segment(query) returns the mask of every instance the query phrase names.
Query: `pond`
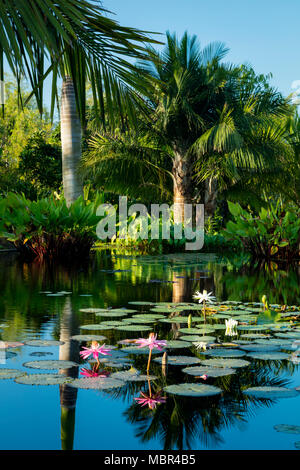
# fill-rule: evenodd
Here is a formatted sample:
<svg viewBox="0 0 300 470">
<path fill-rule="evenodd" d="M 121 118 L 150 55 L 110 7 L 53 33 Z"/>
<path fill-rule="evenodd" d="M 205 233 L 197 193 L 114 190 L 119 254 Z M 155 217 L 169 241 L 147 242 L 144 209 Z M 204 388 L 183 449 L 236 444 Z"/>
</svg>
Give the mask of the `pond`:
<svg viewBox="0 0 300 470">
<path fill-rule="evenodd" d="M 255 266 L 242 257 L 228 259 L 211 254 L 177 254 L 150 257 L 118 254 L 112 250 L 102 250 L 95 253 L 90 262 L 73 268 L 36 263 L 26 264 L 13 254 L 2 254 L 0 260 L 0 345 L 12 346 L 0 350 L 0 449 L 5 450 L 41 449 L 110 450 L 292 449 L 299 448 L 300 429 L 300 373 L 295 342 L 300 336 L 297 314 L 300 297 L 299 284 L 300 270 L 296 267 L 285 270 L 277 266 Z M 93 389 L 75 388 L 77 377 L 86 380 L 81 374 L 83 368 L 93 367 L 80 358 L 79 351 L 88 344 L 77 335 L 103 336 L 99 343 L 109 345 L 112 356 L 103 356 L 101 368 L 111 375 L 101 381 L 113 378 L 111 388 Z M 160 340 L 167 340 L 168 366 L 162 364 L 160 351 L 153 351 L 150 369 L 151 381 L 145 377 L 149 350 L 133 350 L 131 345 L 121 344 L 124 339 L 146 338 L 153 330 Z M 204 289 L 216 296 L 216 302 L 204 318 L 192 294 Z M 190 391 L 205 392 L 201 396 L 179 395 L 172 386 L 187 383 Z M 31 380 L 31 373 L 38 380 L 53 375 L 54 385 L 32 385 L 22 383 Z M 225 336 L 225 319 L 237 319 L 238 327 L 233 336 Z M 162 402 L 150 408 L 135 398 L 156 397 Z M 259 302 L 265 294 L 271 307 L 266 311 Z M 6 375 L 5 369 L 13 369 L 18 377 Z M 251 393 L 245 391 L 253 387 L 264 387 Z M 194 343 L 206 343 L 207 348 L 198 348 Z M 57 363 L 41 362 L 58 360 L 72 363 Z M 289 306 L 281 311 L 281 305 Z"/>
</svg>

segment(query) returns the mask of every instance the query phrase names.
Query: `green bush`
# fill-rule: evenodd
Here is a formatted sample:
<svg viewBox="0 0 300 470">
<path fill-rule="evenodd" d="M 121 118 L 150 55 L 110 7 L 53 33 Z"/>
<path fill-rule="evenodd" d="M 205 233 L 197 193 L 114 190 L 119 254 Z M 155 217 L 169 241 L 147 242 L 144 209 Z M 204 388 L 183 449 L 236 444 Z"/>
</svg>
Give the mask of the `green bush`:
<svg viewBox="0 0 300 470">
<path fill-rule="evenodd" d="M 74 259 L 88 255 L 91 248 L 97 238 L 96 231 L 96 226 L 100 219 L 96 214 L 97 207 L 104 200 L 100 194 L 94 202 L 86 203 L 81 197 L 68 208 L 64 199 L 57 199 L 50 197 L 32 201 L 26 199 L 24 195 L 9 193 L 6 198 L 0 199 L 0 236 L 14 243 L 15 247 L 23 254 L 30 257 L 61 259 Z"/>
<path fill-rule="evenodd" d="M 281 201 L 276 204 L 269 204 L 268 208 L 261 208 L 260 213 L 256 215 L 244 209 L 237 203 L 228 202 L 229 210 L 235 221 L 229 221 L 223 234 L 227 239 L 232 240 L 240 241 L 246 251 L 259 258 L 272 259 L 279 259 L 290 260 L 294 258 L 299 258 L 299 249 L 300 209 L 292 207 L 284 207 Z"/>
</svg>

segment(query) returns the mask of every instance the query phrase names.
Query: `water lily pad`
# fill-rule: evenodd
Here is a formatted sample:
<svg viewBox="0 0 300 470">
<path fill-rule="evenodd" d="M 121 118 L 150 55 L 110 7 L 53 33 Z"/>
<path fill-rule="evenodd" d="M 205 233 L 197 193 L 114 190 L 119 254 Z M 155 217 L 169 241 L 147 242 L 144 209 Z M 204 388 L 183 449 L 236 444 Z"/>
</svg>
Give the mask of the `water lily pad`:
<svg viewBox="0 0 300 470">
<path fill-rule="evenodd" d="M 101 322 L 101 324 L 99 325 L 104 326 L 110 326 L 112 327 L 119 326 L 123 325 L 122 321 L 117 321 L 111 320 L 113 321 L 109 321 Z"/>
<path fill-rule="evenodd" d="M 81 342 L 98 341 L 102 341 L 106 339 L 106 337 L 101 335 L 96 335 L 75 335 L 71 337 L 71 339 L 77 341 Z"/>
<path fill-rule="evenodd" d="M 212 356 L 215 357 L 230 357 L 228 358 L 240 357 L 244 356 L 246 354 L 244 351 L 233 349 L 217 348 L 219 349 L 213 349 L 207 350 L 203 353 L 206 355 Z"/>
<path fill-rule="evenodd" d="M 102 325 L 100 324 L 90 324 L 86 325 L 82 325 L 81 324 L 80 329 L 89 330 L 106 330 L 111 329 L 111 327 Z"/>
<path fill-rule="evenodd" d="M 209 336 L 205 335 L 203 336 L 199 336 L 200 339 L 196 341 L 208 343 L 212 343 L 217 339 L 213 336 Z"/>
<path fill-rule="evenodd" d="M 65 344 L 63 341 L 47 340 L 29 340 L 24 343 L 28 346 L 39 347 L 44 347 L 59 346 Z"/>
<path fill-rule="evenodd" d="M 53 355 L 53 353 L 49 352 L 37 351 L 39 352 L 34 352 L 29 354 L 30 356 L 37 357 L 44 357 L 49 355 Z"/>
<path fill-rule="evenodd" d="M 125 325 L 117 327 L 116 326 L 116 330 L 123 331 L 137 331 L 139 332 L 152 330 L 152 328 L 151 326 L 137 325 L 126 325 L 125 323 Z"/>
<path fill-rule="evenodd" d="M 200 334 L 199 329 L 195 328 L 181 328 L 178 330 L 182 333 L 189 335 L 189 334 L 194 335 L 198 335 Z"/>
<path fill-rule="evenodd" d="M 132 319 L 133 318 L 137 318 L 148 319 L 154 320 L 165 319 L 165 316 L 160 314 L 149 314 L 143 313 L 145 314 L 139 314 L 133 315 Z"/>
<path fill-rule="evenodd" d="M 286 360 L 291 356 L 283 352 L 276 351 L 272 352 L 264 352 L 266 353 L 260 352 L 251 352 L 247 354 L 247 357 L 250 357 L 257 360 Z"/>
<path fill-rule="evenodd" d="M 248 334 L 242 334 L 241 337 L 242 338 L 254 339 L 267 338 L 270 336 L 268 335 L 257 333 L 250 333 Z"/>
<path fill-rule="evenodd" d="M 300 332 L 283 332 L 281 333 L 277 333 L 275 334 L 276 338 L 289 339 L 287 338 L 296 339 L 300 339 Z"/>
<path fill-rule="evenodd" d="M 119 350 L 120 352 L 130 354 L 149 354 L 149 349 L 148 347 L 144 347 L 140 348 L 137 346 L 130 346 L 128 347 L 124 347 Z M 152 351 L 152 355 L 161 353 L 162 352 L 157 349 L 153 349 Z"/>
<path fill-rule="evenodd" d="M 129 312 L 118 310 L 108 310 L 110 311 L 96 313 L 97 318 L 98 317 L 102 317 L 104 318 L 109 317 L 113 318 L 116 317 L 120 317 L 127 316 Z"/>
<path fill-rule="evenodd" d="M 74 380 L 70 377 L 66 377 L 62 375 L 50 374 L 28 374 L 17 377 L 14 381 L 19 384 L 30 385 L 37 385 L 41 386 L 56 385 L 69 384 Z"/>
<path fill-rule="evenodd" d="M 165 346 L 169 349 L 191 348 L 191 343 L 185 341 L 177 340 L 170 340 L 168 341 L 167 342 L 167 346 Z"/>
<path fill-rule="evenodd" d="M 13 379 L 15 378 L 23 375 L 27 373 L 25 371 L 21 371 L 16 369 L 12 369 L 0 368 L 0 380 L 3 379 Z"/>
<path fill-rule="evenodd" d="M 270 328 L 269 326 L 265 325 L 238 325 L 237 328 L 239 330 L 244 331 L 242 330 L 249 331 L 247 330 L 258 331 L 269 330 Z"/>
<path fill-rule="evenodd" d="M 137 370 L 130 370 L 125 371 L 121 371 L 112 373 L 109 378 L 121 380 L 126 382 L 127 381 L 133 382 L 134 381 L 144 381 L 151 380 L 149 381 L 155 380 L 158 378 L 155 376 L 139 374 Z"/>
<path fill-rule="evenodd" d="M 185 316 L 177 315 L 171 318 L 164 318 L 158 321 L 165 323 L 177 323 L 179 324 L 184 323 L 188 323 L 188 316 Z M 192 317 L 192 323 L 195 323 L 204 322 L 204 318 L 202 317 Z"/>
<path fill-rule="evenodd" d="M 87 389 L 104 390 L 123 387 L 125 384 L 125 382 L 120 380 L 111 378 L 112 377 L 102 378 L 98 377 L 95 377 L 91 378 L 79 378 L 74 380 L 70 385 L 72 387 L 80 389 Z"/>
<path fill-rule="evenodd" d="M 249 396 L 251 396 L 255 398 L 267 399 L 267 398 L 271 399 L 282 398 L 290 398 L 298 396 L 298 392 L 294 389 L 289 389 L 284 387 L 270 386 L 264 386 L 260 387 L 251 387 L 243 391 L 243 393 Z"/>
<path fill-rule="evenodd" d="M 196 364 L 200 363 L 200 359 L 196 357 L 192 356 L 168 356 L 167 360 L 169 365 L 175 365 L 182 366 L 187 365 Z M 162 361 L 162 357 L 159 357 L 154 359 L 154 362 L 160 363 L 161 365 Z"/>
<path fill-rule="evenodd" d="M 205 360 L 201 360 L 201 364 L 207 366 L 222 368 L 223 367 L 230 368 L 234 368 L 247 367 L 251 363 L 247 361 L 242 359 L 233 359 L 212 358 Z"/>
<path fill-rule="evenodd" d="M 156 323 L 157 321 L 157 320 L 153 318 L 149 318 L 145 317 L 146 318 L 141 317 L 135 318 L 137 317 L 130 317 L 132 318 L 124 319 L 123 322 L 126 323 L 132 323 L 145 324 L 149 324 Z"/>
<path fill-rule="evenodd" d="M 72 361 L 58 360 L 41 360 L 39 361 L 33 361 L 25 363 L 22 365 L 25 367 L 36 369 L 52 370 L 65 369 L 79 366 L 80 365 Z"/>
<path fill-rule="evenodd" d="M 198 376 L 207 375 L 207 377 L 213 377 L 213 378 L 226 376 L 231 375 L 236 373 L 236 370 L 235 370 L 231 368 L 221 367 L 223 368 L 213 367 L 196 366 L 192 367 L 187 367 L 181 370 L 183 372 L 193 376 Z"/>
<path fill-rule="evenodd" d="M 182 383 L 184 384 L 171 385 L 164 387 L 164 391 L 168 393 L 181 396 L 198 397 L 202 397 L 213 396 L 221 394 L 222 390 L 219 388 L 214 386 L 202 384 L 186 383 Z"/>
<path fill-rule="evenodd" d="M 257 344 L 242 344 L 241 347 L 244 351 L 258 352 L 277 351 L 281 348 L 280 347 L 278 344 L 273 344 L 266 341 L 265 343 Z"/>
<path fill-rule="evenodd" d="M 184 341 L 193 342 L 201 342 L 203 337 L 204 336 L 196 335 L 184 335 L 179 337 L 179 340 Z M 207 340 L 206 342 L 208 342 Z"/>
<path fill-rule="evenodd" d="M 106 312 L 109 310 L 106 308 L 107 309 L 103 308 L 83 308 L 79 310 L 80 312 L 87 313 L 93 313 Z"/>
<path fill-rule="evenodd" d="M 145 301 L 132 301 L 128 302 L 128 304 L 140 306 L 148 306 L 148 305 L 150 306 L 154 304 L 153 302 Z"/>
</svg>

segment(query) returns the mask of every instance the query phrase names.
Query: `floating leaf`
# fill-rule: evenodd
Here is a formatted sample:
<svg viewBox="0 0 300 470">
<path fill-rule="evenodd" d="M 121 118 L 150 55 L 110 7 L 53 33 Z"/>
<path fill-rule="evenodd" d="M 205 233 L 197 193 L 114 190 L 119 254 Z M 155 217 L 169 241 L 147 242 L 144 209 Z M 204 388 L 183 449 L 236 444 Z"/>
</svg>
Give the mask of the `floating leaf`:
<svg viewBox="0 0 300 470">
<path fill-rule="evenodd" d="M 202 397 L 213 396 L 221 394 L 222 390 L 219 388 L 214 386 L 202 384 L 184 383 L 183 384 L 173 385 L 168 386 L 164 387 L 164 391 L 168 393 L 181 396 L 198 397 Z"/>
<path fill-rule="evenodd" d="M 35 352 L 28 354 L 31 356 L 38 357 L 42 357 L 50 355 L 53 355 L 53 353 L 49 352 Z"/>
<path fill-rule="evenodd" d="M 200 363 L 200 359 L 196 357 L 190 356 L 168 356 L 167 360 L 169 365 L 175 365 L 182 366 L 187 365 Z M 154 359 L 154 362 L 160 363 L 161 365 L 162 361 L 162 357 L 159 357 Z"/>
<path fill-rule="evenodd" d="M 169 349 L 185 348 L 189 348 L 191 347 L 191 343 L 179 340 L 171 340 L 167 341 L 167 346 L 165 346 Z"/>
<path fill-rule="evenodd" d="M 145 301 L 132 301 L 128 302 L 128 304 L 140 306 L 146 306 L 150 305 L 149 306 L 153 305 L 153 302 Z"/>
<path fill-rule="evenodd" d="M 80 378 L 76 379 L 71 383 L 70 384 L 71 387 L 82 389 L 88 389 L 105 390 L 115 388 L 120 388 L 124 386 L 125 382 L 117 379 L 113 379 L 109 377 L 105 378 L 94 377 L 92 378 Z"/>
<path fill-rule="evenodd" d="M 120 351 L 123 353 L 132 354 L 149 354 L 149 348 L 147 347 L 143 347 L 141 348 L 137 346 L 130 346 L 128 347 L 124 347 L 119 350 Z M 157 349 L 153 349 L 152 351 L 152 355 L 161 353 L 162 352 Z"/>
<path fill-rule="evenodd" d="M 97 317 L 112 317 L 112 318 L 116 317 L 120 317 L 127 316 L 129 312 L 117 310 L 111 310 L 109 311 L 97 313 L 96 314 Z"/>
<path fill-rule="evenodd" d="M 74 380 L 70 377 L 66 377 L 62 375 L 50 374 L 29 374 L 27 375 L 23 375 L 15 379 L 15 382 L 19 384 L 30 385 L 37 385 L 41 386 L 56 385 L 69 384 Z"/>
<path fill-rule="evenodd" d="M 58 360 L 41 360 L 39 361 L 33 361 L 25 363 L 22 365 L 25 367 L 37 369 L 54 370 L 61 369 L 65 369 L 79 366 L 80 365 L 72 361 Z"/>
<path fill-rule="evenodd" d="M 287 360 L 290 356 L 287 354 L 283 352 L 278 352 L 274 351 L 276 352 L 264 352 L 266 353 L 258 352 L 252 352 L 247 354 L 247 357 L 250 357 L 257 360 Z"/>
<path fill-rule="evenodd" d="M 156 380 L 157 378 L 156 376 L 144 375 L 140 374 L 134 369 L 130 369 L 126 371 L 115 372 L 110 375 L 110 378 L 117 379 L 124 381 L 131 381 L 129 382 L 135 381 L 139 381 Z"/>
<path fill-rule="evenodd" d="M 63 341 L 47 340 L 29 340 L 24 343 L 28 346 L 39 347 L 44 347 L 59 346 L 65 344 Z"/>
<path fill-rule="evenodd" d="M 182 372 L 186 373 L 190 375 L 197 376 L 207 375 L 209 377 L 214 377 L 212 378 L 231 375 L 236 373 L 236 370 L 229 368 L 224 367 L 220 368 L 216 367 L 211 367 L 195 366 L 193 367 L 188 367 L 183 369 Z"/>
<path fill-rule="evenodd" d="M 213 349 L 207 350 L 203 353 L 206 355 L 212 356 L 215 357 L 230 357 L 228 358 L 240 357 L 244 356 L 246 353 L 243 351 L 232 349 L 226 348 L 228 349 L 221 348 L 217 348 L 219 349 Z"/>
<path fill-rule="evenodd" d="M 87 313 L 92 313 L 107 312 L 108 310 L 109 309 L 99 308 L 83 308 L 79 310 L 80 312 Z"/>
<path fill-rule="evenodd" d="M 75 335 L 71 337 L 71 339 L 77 341 L 81 342 L 98 341 L 102 341 L 106 339 L 106 337 L 101 335 L 96 335 Z"/>
<path fill-rule="evenodd" d="M 87 325 L 82 325 L 81 324 L 80 329 L 93 330 L 106 330 L 111 329 L 111 327 L 102 325 L 100 324 L 91 324 Z"/>
<path fill-rule="evenodd" d="M 23 375 L 27 373 L 25 371 L 21 371 L 16 369 L 12 369 L 0 368 L 0 380 L 3 379 L 13 379 L 15 378 Z"/>
<path fill-rule="evenodd" d="M 280 347 L 278 344 L 274 344 L 265 342 L 266 343 L 258 344 L 249 344 L 241 345 L 241 349 L 246 350 L 244 351 L 259 352 L 268 352 L 277 351 L 281 348 Z"/>
<path fill-rule="evenodd" d="M 116 330 L 123 331 L 137 331 L 139 332 L 152 330 L 152 327 L 148 326 L 138 325 L 125 325 L 117 327 L 116 326 Z"/>
<path fill-rule="evenodd" d="M 184 333 L 190 335 L 188 334 L 194 335 L 198 335 L 200 334 L 199 329 L 195 328 L 180 328 L 179 331 L 180 333 Z"/>
<path fill-rule="evenodd" d="M 219 367 L 234 368 L 245 367 L 251 364 L 247 361 L 242 359 L 231 359 L 213 358 L 205 360 L 201 360 L 201 364 L 206 365 L 204 366 Z"/>
</svg>

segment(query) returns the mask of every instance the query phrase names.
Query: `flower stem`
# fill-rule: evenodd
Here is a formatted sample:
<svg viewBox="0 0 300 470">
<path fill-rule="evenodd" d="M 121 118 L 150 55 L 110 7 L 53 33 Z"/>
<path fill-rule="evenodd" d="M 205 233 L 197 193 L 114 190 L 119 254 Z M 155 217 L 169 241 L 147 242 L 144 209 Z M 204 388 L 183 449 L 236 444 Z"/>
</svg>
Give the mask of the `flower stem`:
<svg viewBox="0 0 300 470">
<path fill-rule="evenodd" d="M 149 353 L 147 368 L 147 373 L 149 372 L 151 359 L 152 353 L 152 348 L 151 350 L 150 348 Z"/>
</svg>

